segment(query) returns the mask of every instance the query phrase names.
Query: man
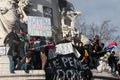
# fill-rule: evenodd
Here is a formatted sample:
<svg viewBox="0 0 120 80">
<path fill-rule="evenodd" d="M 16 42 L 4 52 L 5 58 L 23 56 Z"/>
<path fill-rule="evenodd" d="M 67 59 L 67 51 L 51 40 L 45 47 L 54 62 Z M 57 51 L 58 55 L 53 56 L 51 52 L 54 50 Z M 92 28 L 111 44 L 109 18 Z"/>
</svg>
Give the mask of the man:
<svg viewBox="0 0 120 80">
<path fill-rule="evenodd" d="M 5 47 L 7 43 L 8 44 L 9 44 L 8 56 L 10 63 L 10 73 L 15 73 L 14 70 L 15 66 L 14 68 L 15 64 L 15 59 L 18 54 L 18 49 L 19 51 L 18 46 L 19 42 L 20 44 L 20 40 L 16 32 L 16 31 L 15 27 L 12 27 L 11 30 L 10 34 L 9 32 L 8 34 L 5 38 L 4 41 Z"/>
</svg>

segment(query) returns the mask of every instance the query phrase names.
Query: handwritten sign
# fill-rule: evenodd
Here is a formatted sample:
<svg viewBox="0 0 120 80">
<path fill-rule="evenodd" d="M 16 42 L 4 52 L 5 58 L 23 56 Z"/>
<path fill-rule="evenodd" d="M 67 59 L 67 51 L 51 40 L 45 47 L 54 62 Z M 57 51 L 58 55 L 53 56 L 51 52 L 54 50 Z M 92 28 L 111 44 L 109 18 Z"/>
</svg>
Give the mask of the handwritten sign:
<svg viewBox="0 0 120 80">
<path fill-rule="evenodd" d="M 0 46 L 0 55 L 5 55 L 6 54 L 6 50 L 4 46 Z"/>
<path fill-rule="evenodd" d="M 47 63 L 48 63 L 48 64 L 45 71 L 46 71 L 46 80 L 82 80 L 83 77 L 89 76 L 89 79 L 86 80 L 90 80 L 90 78 L 92 75 L 91 71 L 90 70 L 86 65 L 82 65 L 75 56 L 74 54 L 67 54 L 65 55 L 57 55 L 57 57 L 52 59 L 49 59 Z"/>
<path fill-rule="evenodd" d="M 71 50 L 68 49 L 71 47 L 73 46 L 71 46 L 67 43 L 61 43 L 63 44 L 59 44 L 59 46 L 56 46 L 56 50 L 53 51 L 54 55 L 52 53 L 52 55 L 48 53 L 48 58 L 45 71 L 46 73 L 46 80 L 83 80 L 81 79 L 86 77 L 87 80 L 90 80 L 91 76 L 92 78 L 92 74 L 89 68 L 85 63 L 85 65 L 80 62 L 77 57 L 75 53 Z M 62 46 L 67 46 L 62 48 L 64 48 L 67 50 L 65 52 L 64 49 L 62 50 L 63 49 L 59 49 L 63 47 L 61 46 L 64 45 Z M 54 57 L 49 58 L 49 56 L 53 56 Z M 61 47 L 59 48 L 57 47 Z M 73 49 L 72 47 L 71 49 Z M 88 77 L 89 79 L 87 79 Z M 61 51 L 58 51 L 59 50 Z"/>
<path fill-rule="evenodd" d="M 49 37 L 52 36 L 51 25 L 51 23 L 50 18 L 41 17 L 35 16 L 28 16 L 28 34 L 31 36 L 45 36 Z"/>
</svg>

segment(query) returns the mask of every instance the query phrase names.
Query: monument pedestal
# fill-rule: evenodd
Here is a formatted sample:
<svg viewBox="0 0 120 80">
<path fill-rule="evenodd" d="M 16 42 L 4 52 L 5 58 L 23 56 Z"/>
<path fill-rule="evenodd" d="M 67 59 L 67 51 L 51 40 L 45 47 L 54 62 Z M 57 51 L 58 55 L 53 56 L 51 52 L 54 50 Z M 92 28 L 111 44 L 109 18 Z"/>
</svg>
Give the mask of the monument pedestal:
<svg viewBox="0 0 120 80">
<path fill-rule="evenodd" d="M 30 70 L 30 72 L 29 73 L 25 73 L 25 71 L 23 70 L 15 70 L 15 74 L 11 74 L 9 71 L 9 61 L 8 56 L 0 56 L 0 80 L 45 80 L 45 74 L 44 70 Z"/>
<path fill-rule="evenodd" d="M 0 75 L 5 75 L 3 74 L 9 73 L 9 61 L 8 56 L 0 56 Z"/>
</svg>

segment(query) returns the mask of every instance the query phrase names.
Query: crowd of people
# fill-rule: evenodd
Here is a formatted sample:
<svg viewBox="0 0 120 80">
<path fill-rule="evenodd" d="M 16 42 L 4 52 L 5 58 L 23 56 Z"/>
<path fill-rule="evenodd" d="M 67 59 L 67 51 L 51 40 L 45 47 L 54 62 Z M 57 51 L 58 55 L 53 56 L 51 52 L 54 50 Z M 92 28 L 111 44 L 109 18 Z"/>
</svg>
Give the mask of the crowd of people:
<svg viewBox="0 0 120 80">
<path fill-rule="evenodd" d="M 115 75 L 117 72 L 120 76 L 120 69 L 118 61 L 119 61 L 119 56 L 118 56 L 116 51 L 115 48 L 117 47 L 117 43 L 113 41 L 112 43 L 111 41 L 112 45 L 105 46 L 105 44 L 100 42 L 100 39 L 98 35 L 97 35 L 92 39 L 90 39 L 90 43 L 85 45 L 84 45 L 82 41 L 80 41 L 76 43 L 75 44 L 76 49 L 78 50 L 81 55 L 80 60 L 83 60 L 84 64 L 87 64 L 88 65 L 90 69 L 97 69 L 99 71 L 106 71 L 110 72 Z"/>
<path fill-rule="evenodd" d="M 28 74 L 30 69 L 35 70 L 45 69 L 44 68 L 47 54 L 44 54 L 48 52 L 49 48 L 53 48 L 54 47 L 54 43 L 52 43 L 53 39 L 52 38 L 46 39 L 45 37 L 41 37 L 35 36 L 37 37 L 33 36 L 35 37 L 28 37 L 26 33 L 25 32 L 21 30 L 19 35 L 18 33 L 17 35 L 16 30 L 16 28 L 14 27 L 12 27 L 11 31 L 6 37 L 4 40 L 4 42 L 5 46 L 9 46 L 8 52 L 7 54 L 9 59 L 10 65 L 10 73 L 15 73 L 15 70 L 25 70 L 26 74 L 27 72 Z"/>
<path fill-rule="evenodd" d="M 36 70 L 45 69 L 45 66 L 47 62 L 47 59 L 51 56 L 47 55 L 50 54 L 49 51 L 51 49 L 55 49 L 56 47 L 54 41 L 52 37 L 46 39 L 45 37 L 32 37 L 28 38 L 25 32 L 21 31 L 20 34 L 21 35 L 17 35 L 15 27 L 13 27 L 11 32 L 7 35 L 4 41 L 5 47 L 8 43 L 9 45 L 8 56 L 10 63 L 10 73 L 15 73 L 14 71 L 19 69 L 20 70 L 25 70 L 26 73 L 29 73 L 29 70 Z M 106 60 L 107 64 L 109 65 L 110 69 L 111 72 L 114 73 L 117 71 L 120 73 L 119 64 L 117 63 L 119 60 L 117 56 L 115 55 L 116 53 L 117 52 L 113 51 L 111 47 L 105 47 L 104 43 L 101 43 L 98 35 L 96 35 L 90 42 L 89 44 L 83 44 L 83 42 L 79 40 L 77 42 L 73 42 L 70 40 L 74 48 L 76 48 L 80 55 L 79 60 L 80 61 L 84 64 L 85 64 L 91 69 L 97 69 L 100 64 L 99 61 L 102 59 Z M 63 41 L 68 38 L 65 37 L 62 41 Z"/>
</svg>

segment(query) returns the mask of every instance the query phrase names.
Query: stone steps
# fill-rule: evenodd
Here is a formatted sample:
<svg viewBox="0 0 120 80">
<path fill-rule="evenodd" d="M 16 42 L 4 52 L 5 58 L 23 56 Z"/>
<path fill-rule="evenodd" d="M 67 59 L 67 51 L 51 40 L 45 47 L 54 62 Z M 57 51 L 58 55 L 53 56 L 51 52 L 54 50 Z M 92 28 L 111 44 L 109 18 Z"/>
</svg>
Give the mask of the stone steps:
<svg viewBox="0 0 120 80">
<path fill-rule="evenodd" d="M 24 72 L 24 70 L 15 70 L 15 74 L 11 74 L 9 71 L 9 61 L 8 56 L 0 56 L 0 80 L 45 80 L 45 72 L 42 70 L 30 70 L 29 74 Z"/>
<path fill-rule="evenodd" d="M 0 74 L 0 80 L 15 80 L 13 79 L 18 80 L 39 80 L 37 79 L 41 80 L 45 80 L 45 72 L 42 70 L 30 70 L 30 72 L 28 73 L 26 73 L 22 70 L 17 70 L 16 69 L 15 74 L 11 74 L 8 72 L 4 72 L 4 74 Z"/>
<path fill-rule="evenodd" d="M 9 71 L 9 61 L 8 56 L 0 56 L 0 75 L 1 75 Z"/>
<path fill-rule="evenodd" d="M 15 74 L 10 74 L 9 69 L 9 60 L 7 56 L 0 56 L 0 80 L 15 80 L 13 79 L 18 80 L 45 80 L 45 72 L 42 70 L 30 70 L 29 74 L 24 72 L 24 70 L 15 70 Z M 112 75 L 111 73 L 105 72 L 99 72 L 96 70 L 92 70 L 93 74 L 93 77 L 96 78 L 101 78 L 99 79 L 104 78 L 108 78 L 114 80 L 120 80 L 120 78 L 117 77 Z"/>
<path fill-rule="evenodd" d="M 110 72 L 108 72 L 104 71 L 100 72 L 96 70 L 92 70 L 93 76 L 95 78 L 107 79 L 114 80 L 120 80 L 120 79 L 119 75 L 114 75 Z"/>
</svg>

